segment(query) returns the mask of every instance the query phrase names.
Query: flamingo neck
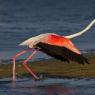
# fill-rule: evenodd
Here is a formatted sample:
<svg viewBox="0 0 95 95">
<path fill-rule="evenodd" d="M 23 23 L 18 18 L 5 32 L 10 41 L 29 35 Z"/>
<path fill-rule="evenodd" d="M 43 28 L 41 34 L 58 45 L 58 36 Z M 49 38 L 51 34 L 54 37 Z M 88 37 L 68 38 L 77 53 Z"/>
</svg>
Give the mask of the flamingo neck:
<svg viewBox="0 0 95 95">
<path fill-rule="evenodd" d="M 65 36 L 65 37 L 70 39 L 81 35 L 87 31 L 94 25 L 95 21 L 95 18 L 86 28 L 79 32 L 68 36 Z"/>
</svg>

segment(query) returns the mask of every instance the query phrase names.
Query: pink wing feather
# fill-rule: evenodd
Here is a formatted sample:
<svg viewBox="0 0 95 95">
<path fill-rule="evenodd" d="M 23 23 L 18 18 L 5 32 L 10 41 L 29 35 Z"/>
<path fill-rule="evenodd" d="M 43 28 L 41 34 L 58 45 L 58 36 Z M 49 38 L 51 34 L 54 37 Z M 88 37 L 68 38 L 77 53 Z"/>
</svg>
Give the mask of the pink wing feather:
<svg viewBox="0 0 95 95">
<path fill-rule="evenodd" d="M 47 40 L 48 44 L 60 46 L 63 46 L 67 48 L 72 51 L 77 53 L 80 54 L 80 52 L 71 41 L 67 38 L 62 36 L 56 35 L 50 35 L 48 38 L 48 42 Z"/>
</svg>

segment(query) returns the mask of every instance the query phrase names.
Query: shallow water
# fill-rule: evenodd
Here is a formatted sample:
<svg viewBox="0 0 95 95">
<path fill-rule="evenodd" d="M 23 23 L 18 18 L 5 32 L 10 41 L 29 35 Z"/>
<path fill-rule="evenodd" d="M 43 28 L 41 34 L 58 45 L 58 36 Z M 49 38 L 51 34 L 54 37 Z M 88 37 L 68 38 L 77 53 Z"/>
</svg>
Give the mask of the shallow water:
<svg viewBox="0 0 95 95">
<path fill-rule="evenodd" d="M 66 79 L 52 78 L 47 78 L 43 80 L 35 81 L 29 78 L 23 78 L 25 79 L 20 79 L 16 81 L 17 82 L 13 84 L 10 79 L 0 79 L 0 95 L 95 95 L 95 79 L 77 79 L 71 78 L 73 79 L 68 79 L 64 78 Z"/>
</svg>

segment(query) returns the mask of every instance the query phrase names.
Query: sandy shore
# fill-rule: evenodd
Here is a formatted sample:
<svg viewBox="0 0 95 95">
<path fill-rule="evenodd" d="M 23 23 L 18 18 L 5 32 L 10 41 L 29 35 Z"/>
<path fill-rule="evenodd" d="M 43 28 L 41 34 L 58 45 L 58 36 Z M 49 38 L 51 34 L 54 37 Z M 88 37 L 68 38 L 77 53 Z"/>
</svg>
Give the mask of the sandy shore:
<svg viewBox="0 0 95 95">
<path fill-rule="evenodd" d="M 43 74 L 46 78 L 46 76 L 55 77 L 55 76 L 58 77 L 67 77 L 71 78 L 69 77 L 82 78 L 95 78 L 95 54 L 88 54 L 84 55 L 89 59 L 90 64 L 86 64 L 82 65 L 74 62 L 69 63 L 65 63 L 61 61 L 54 59 L 46 59 L 38 61 L 33 62 L 29 62 L 29 66 L 33 69 L 32 70 L 38 74 Z M 7 64 L 1 64 L 0 67 L 0 78 L 7 77 L 11 77 L 12 75 L 12 64 L 11 60 L 7 61 L 4 61 L 9 63 Z M 17 64 L 16 68 L 17 76 L 21 76 L 20 77 L 22 76 L 29 75 L 26 70 L 25 70 L 21 64 L 21 60 L 20 60 L 15 64 Z"/>
</svg>

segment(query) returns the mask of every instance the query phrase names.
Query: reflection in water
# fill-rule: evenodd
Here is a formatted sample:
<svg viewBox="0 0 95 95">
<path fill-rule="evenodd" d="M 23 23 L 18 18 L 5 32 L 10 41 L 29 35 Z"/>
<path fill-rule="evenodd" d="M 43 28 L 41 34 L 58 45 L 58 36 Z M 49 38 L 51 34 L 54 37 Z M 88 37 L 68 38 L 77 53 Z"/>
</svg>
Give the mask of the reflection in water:
<svg viewBox="0 0 95 95">
<path fill-rule="evenodd" d="M 12 93 L 19 93 L 22 95 L 25 93 L 27 94 L 25 95 L 31 95 L 29 94 L 34 95 L 69 95 L 74 94 L 79 90 L 72 88 L 70 88 L 58 85 L 49 85 L 49 86 L 35 87 L 28 86 L 26 87 L 19 87 L 15 88 L 17 87 L 11 89 Z M 18 94 L 14 94 L 16 95 Z"/>
<path fill-rule="evenodd" d="M 6 79 L 8 78 L 4 79 L 0 79 L 0 95 L 95 95 L 95 79 L 70 79 L 50 78 L 44 79 L 46 80 L 35 81 L 29 78 L 24 78 L 26 79 L 20 80 L 20 79 L 15 82 L 17 83 L 11 83 L 10 79 Z"/>
<path fill-rule="evenodd" d="M 68 95 L 76 93 L 78 90 L 73 88 L 70 88 L 58 85 L 49 85 L 51 86 L 46 86 L 41 89 L 45 91 L 44 92 L 48 95 Z"/>
<path fill-rule="evenodd" d="M 22 92 L 20 94 L 22 93 L 22 95 L 24 94 L 27 95 L 31 95 L 29 94 L 34 95 L 69 95 L 74 94 L 78 92 L 78 89 L 64 86 L 64 85 L 60 84 L 56 83 L 58 84 L 51 84 L 47 85 L 49 84 L 44 85 L 40 86 L 42 85 L 38 85 L 37 87 L 36 82 L 32 83 L 34 82 L 30 83 L 30 86 L 29 84 L 24 86 L 24 84 L 20 86 L 17 86 L 15 82 L 13 83 L 12 84 L 12 90 L 11 88 L 12 93 Z"/>
</svg>

